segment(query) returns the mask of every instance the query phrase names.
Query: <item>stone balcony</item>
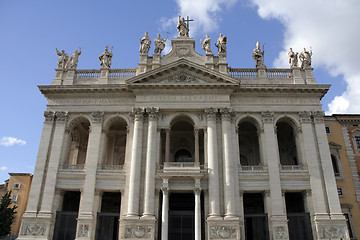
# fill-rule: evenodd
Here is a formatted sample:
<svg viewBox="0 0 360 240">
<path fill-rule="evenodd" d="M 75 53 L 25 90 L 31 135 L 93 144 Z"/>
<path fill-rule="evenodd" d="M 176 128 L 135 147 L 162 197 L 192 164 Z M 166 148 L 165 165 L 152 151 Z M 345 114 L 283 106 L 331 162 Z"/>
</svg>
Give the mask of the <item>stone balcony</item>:
<svg viewBox="0 0 360 240">
<path fill-rule="evenodd" d="M 166 173 L 200 173 L 201 169 L 201 167 L 199 163 L 193 162 L 165 162 L 163 166 L 163 172 Z"/>
</svg>

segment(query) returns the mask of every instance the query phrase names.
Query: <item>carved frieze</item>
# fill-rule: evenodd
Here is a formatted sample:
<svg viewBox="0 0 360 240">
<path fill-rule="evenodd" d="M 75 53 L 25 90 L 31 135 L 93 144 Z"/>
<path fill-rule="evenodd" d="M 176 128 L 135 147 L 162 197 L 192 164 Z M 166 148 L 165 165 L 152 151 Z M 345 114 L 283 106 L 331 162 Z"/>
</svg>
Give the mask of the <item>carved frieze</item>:
<svg viewBox="0 0 360 240">
<path fill-rule="evenodd" d="M 221 227 L 211 227 L 210 232 L 210 239 L 237 239 L 238 233 L 238 228 L 234 227 L 223 226 Z"/>
<path fill-rule="evenodd" d="M 176 47 L 175 53 L 177 57 L 191 57 L 192 55 L 190 51 L 190 46 L 186 45 L 180 45 Z"/>
<path fill-rule="evenodd" d="M 22 235 L 42 236 L 44 236 L 46 232 L 46 226 L 42 224 L 24 224 L 22 228 Z"/>
<path fill-rule="evenodd" d="M 50 122 L 54 121 L 55 117 L 55 113 L 52 111 L 46 111 L 44 112 L 45 122 Z"/>
<path fill-rule="evenodd" d="M 152 234 L 152 227 L 148 226 L 126 226 L 125 229 L 125 238 L 151 238 Z"/>
</svg>

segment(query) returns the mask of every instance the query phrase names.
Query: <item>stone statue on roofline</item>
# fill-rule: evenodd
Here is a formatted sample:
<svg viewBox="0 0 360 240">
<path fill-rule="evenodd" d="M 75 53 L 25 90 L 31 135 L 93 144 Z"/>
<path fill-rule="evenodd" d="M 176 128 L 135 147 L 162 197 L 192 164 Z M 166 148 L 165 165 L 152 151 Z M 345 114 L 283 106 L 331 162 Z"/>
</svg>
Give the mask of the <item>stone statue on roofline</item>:
<svg viewBox="0 0 360 240">
<path fill-rule="evenodd" d="M 67 54 L 66 55 L 65 50 L 61 50 L 61 53 L 56 47 L 56 52 L 59 57 L 58 61 L 57 62 L 58 69 L 59 68 L 65 69 L 69 58 Z"/>
<path fill-rule="evenodd" d="M 209 54 L 213 54 L 211 50 L 210 44 L 211 40 L 211 39 L 207 34 L 206 37 L 204 40 L 200 39 L 200 40 L 202 44 L 202 49 L 205 50 L 205 54 L 207 55 Z"/>
<path fill-rule="evenodd" d="M 110 53 L 108 50 L 108 45 L 107 47 L 106 45 L 105 50 L 99 57 L 99 58 L 101 65 L 102 68 L 109 68 L 111 67 L 111 63 L 113 55 L 112 48 Z"/>
<path fill-rule="evenodd" d="M 312 54 L 312 50 L 308 51 L 307 52 L 305 48 L 304 48 L 302 52 L 300 53 L 299 58 L 301 62 L 301 68 L 303 69 L 311 67 L 311 60 Z"/>
<path fill-rule="evenodd" d="M 184 18 L 180 16 L 179 17 L 178 23 L 177 25 L 177 29 L 180 37 L 181 36 L 185 36 L 189 37 L 189 30 Z"/>
<path fill-rule="evenodd" d="M 165 39 L 162 39 L 160 34 L 157 34 L 157 37 L 155 41 L 154 40 L 155 48 L 154 53 L 157 54 L 162 54 L 160 53 L 164 50 L 165 46 L 165 42 L 167 41 L 168 36 L 167 35 Z"/>
<path fill-rule="evenodd" d="M 297 67 L 298 63 L 298 53 L 293 52 L 292 48 L 290 47 L 288 52 L 289 62 L 291 68 L 296 67 Z"/>
<path fill-rule="evenodd" d="M 140 41 L 140 50 L 139 48 L 140 54 L 145 54 L 147 55 L 150 49 L 151 45 L 151 41 L 149 37 L 148 36 L 148 31 L 147 33 L 146 31 L 144 36 Z"/>
<path fill-rule="evenodd" d="M 226 56 L 227 50 L 227 46 L 226 48 L 227 41 L 227 37 L 222 35 L 221 32 L 218 39 L 217 38 L 217 43 L 215 45 L 218 49 L 218 54 L 225 54 Z"/>
<path fill-rule="evenodd" d="M 266 67 L 264 63 L 263 56 L 264 58 L 264 49 L 262 52 L 260 48 L 260 43 L 259 40 L 256 44 L 256 48 L 253 51 L 252 57 L 254 58 L 255 62 L 255 67 L 258 68 L 266 68 Z"/>
<path fill-rule="evenodd" d="M 81 55 L 81 49 L 79 46 L 79 50 L 80 51 L 76 50 L 74 52 L 69 58 L 66 65 L 66 68 L 71 69 L 76 69 L 78 64 L 79 55 Z"/>
</svg>

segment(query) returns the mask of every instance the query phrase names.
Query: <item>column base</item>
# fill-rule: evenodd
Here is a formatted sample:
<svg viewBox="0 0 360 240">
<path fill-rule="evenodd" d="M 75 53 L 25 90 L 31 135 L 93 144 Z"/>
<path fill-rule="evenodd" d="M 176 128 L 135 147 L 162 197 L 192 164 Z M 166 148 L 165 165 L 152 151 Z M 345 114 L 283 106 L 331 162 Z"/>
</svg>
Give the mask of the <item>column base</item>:
<svg viewBox="0 0 360 240">
<path fill-rule="evenodd" d="M 288 223 L 287 216 L 285 215 L 274 215 L 272 216 L 271 217 L 271 226 L 269 230 L 270 234 L 270 236 L 274 236 L 271 238 L 275 240 L 278 239 L 284 239 L 289 240 Z"/>
<path fill-rule="evenodd" d="M 76 240 L 87 240 L 94 239 L 96 226 L 95 221 L 93 218 L 92 214 L 91 217 L 87 215 L 84 218 L 84 215 L 78 217 L 76 235 Z"/>
<path fill-rule="evenodd" d="M 209 217 L 207 218 L 208 238 L 209 239 L 221 239 L 236 240 L 240 240 L 241 238 L 241 234 L 244 230 L 243 225 L 241 225 L 239 219 L 225 219 L 219 218 L 221 219 L 216 219 Z"/>
<path fill-rule="evenodd" d="M 314 220 L 316 228 L 317 239 L 322 239 L 326 240 L 331 239 L 331 240 L 350 239 L 347 226 L 345 217 L 341 214 L 337 214 L 327 215 L 327 219 L 324 214 L 320 216 L 316 214 L 315 213 Z"/>
<path fill-rule="evenodd" d="M 120 220 L 119 239 L 134 240 L 141 238 L 151 239 L 155 239 L 156 219 L 155 217 L 151 218 L 137 218 L 137 219 L 125 217 Z"/>
<path fill-rule="evenodd" d="M 53 230 L 54 224 L 54 220 L 51 216 L 51 214 L 50 213 L 50 217 L 29 217 L 24 215 L 19 233 L 19 235 L 17 239 L 24 240 L 35 240 L 33 239 L 40 240 L 48 240 L 52 239 Z"/>
</svg>

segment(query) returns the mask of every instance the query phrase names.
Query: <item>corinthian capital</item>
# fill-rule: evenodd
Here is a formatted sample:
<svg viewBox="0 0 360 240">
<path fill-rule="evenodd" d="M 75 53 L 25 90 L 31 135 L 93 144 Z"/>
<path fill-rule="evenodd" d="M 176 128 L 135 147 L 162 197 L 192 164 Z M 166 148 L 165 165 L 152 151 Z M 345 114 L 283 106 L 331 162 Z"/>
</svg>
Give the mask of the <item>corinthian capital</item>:
<svg viewBox="0 0 360 240">
<path fill-rule="evenodd" d="M 103 122 L 104 112 L 96 111 L 98 112 L 93 112 L 91 116 L 92 116 L 93 123 L 94 122 L 100 123 Z"/>
<path fill-rule="evenodd" d="M 158 120 L 158 118 L 159 108 L 153 107 L 148 107 L 147 109 L 146 107 L 146 112 L 147 112 L 149 117 L 149 121 L 154 121 Z"/>
<path fill-rule="evenodd" d="M 144 108 L 137 108 L 133 107 L 132 109 L 131 116 L 135 119 L 133 120 L 138 121 L 143 120 L 144 114 Z"/>
<path fill-rule="evenodd" d="M 66 122 L 67 120 L 68 115 L 67 112 L 61 111 L 60 112 L 56 112 L 55 115 L 56 121 L 59 122 Z"/>
<path fill-rule="evenodd" d="M 222 120 L 224 120 L 231 121 L 234 116 L 235 115 L 233 111 L 227 107 L 223 108 L 220 108 L 220 111 Z"/>
<path fill-rule="evenodd" d="M 45 122 L 53 122 L 55 118 L 55 113 L 52 111 L 46 111 L 44 112 Z"/>
<path fill-rule="evenodd" d="M 311 121 L 311 113 L 307 111 L 302 111 L 304 112 L 299 112 L 299 119 L 301 123 L 310 123 Z"/>
<path fill-rule="evenodd" d="M 324 122 L 324 112 L 322 111 L 314 111 L 316 112 L 312 112 L 313 118 L 314 118 L 314 122 L 318 122 L 319 123 Z"/>
<path fill-rule="evenodd" d="M 214 120 L 212 121 L 216 120 L 216 115 L 218 111 L 217 109 L 213 108 L 207 108 L 209 109 L 205 109 L 205 113 L 207 114 L 206 116 L 208 121 L 211 120 L 209 121 Z"/>
<path fill-rule="evenodd" d="M 275 116 L 273 112 L 267 111 L 266 112 L 262 112 L 261 114 L 263 118 L 263 120 L 262 118 L 263 123 L 273 123 L 274 119 L 274 115 Z"/>
</svg>

